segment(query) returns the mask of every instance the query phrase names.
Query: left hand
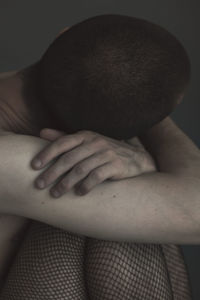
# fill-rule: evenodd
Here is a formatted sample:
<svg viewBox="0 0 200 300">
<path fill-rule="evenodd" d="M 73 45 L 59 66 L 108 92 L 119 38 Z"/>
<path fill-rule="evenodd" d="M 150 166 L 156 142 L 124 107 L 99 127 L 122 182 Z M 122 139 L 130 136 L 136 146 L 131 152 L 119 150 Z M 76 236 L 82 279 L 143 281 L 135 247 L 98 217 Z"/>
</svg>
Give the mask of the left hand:
<svg viewBox="0 0 200 300">
<path fill-rule="evenodd" d="M 44 167 L 51 161 L 56 158 L 58 159 L 41 174 L 37 178 L 35 183 L 38 188 L 42 189 L 53 183 L 57 180 L 56 184 L 50 189 L 51 195 L 57 198 L 68 191 L 74 186 L 79 188 L 75 190 L 79 195 L 88 193 L 94 186 L 108 179 L 113 180 L 118 180 L 139 175 L 143 173 L 151 172 L 156 170 L 154 160 L 141 143 L 137 137 L 131 140 L 131 145 L 123 141 L 116 140 L 102 135 L 92 131 L 82 130 L 74 134 L 68 134 L 52 129 L 43 129 L 40 133 L 40 137 L 53 142 L 48 145 L 38 154 L 34 158 L 31 163 L 34 169 L 40 169 Z"/>
</svg>

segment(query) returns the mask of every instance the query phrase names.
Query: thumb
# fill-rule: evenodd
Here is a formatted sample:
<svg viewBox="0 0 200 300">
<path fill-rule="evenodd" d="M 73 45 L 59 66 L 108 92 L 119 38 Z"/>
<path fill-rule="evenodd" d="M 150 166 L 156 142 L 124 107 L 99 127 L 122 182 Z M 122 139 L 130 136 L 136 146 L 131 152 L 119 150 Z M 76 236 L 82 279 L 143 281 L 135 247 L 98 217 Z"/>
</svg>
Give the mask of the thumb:
<svg viewBox="0 0 200 300">
<path fill-rule="evenodd" d="M 60 137 L 64 135 L 66 135 L 66 133 L 62 131 L 61 131 L 55 129 L 45 128 L 41 130 L 40 133 L 40 137 L 47 140 L 52 141 L 53 141 Z"/>
</svg>

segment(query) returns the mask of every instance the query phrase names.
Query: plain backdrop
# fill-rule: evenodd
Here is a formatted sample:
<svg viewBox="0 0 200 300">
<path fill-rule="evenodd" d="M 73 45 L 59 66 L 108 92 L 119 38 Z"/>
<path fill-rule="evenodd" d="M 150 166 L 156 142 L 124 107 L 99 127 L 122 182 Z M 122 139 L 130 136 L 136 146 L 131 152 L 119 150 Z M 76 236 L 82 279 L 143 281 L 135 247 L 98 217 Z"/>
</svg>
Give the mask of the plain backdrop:
<svg viewBox="0 0 200 300">
<path fill-rule="evenodd" d="M 199 16 L 200 8 L 200 1 L 196 0 L 123 0 L 72 0 L 74 1 L 60 0 L 55 1 L 47 0 L 38 1 L 24 0 L 0 0 L 0 72 L 19 69 L 27 66 L 38 60 L 51 42 L 61 29 L 93 16 L 103 14 L 119 14 L 139 17 L 149 20 L 166 28 L 180 40 L 188 52 L 192 66 L 192 79 L 187 94 L 182 103 L 178 108 L 171 116 L 175 121 L 190 137 L 200 147 L 200 120 L 199 116 L 200 106 L 199 98 L 200 94 L 199 90 L 200 50 L 200 20 Z M 200 299 L 200 287 L 199 283 L 200 273 L 200 246 L 188 246 L 182 246 L 190 278 L 193 292 L 193 299 Z"/>
</svg>

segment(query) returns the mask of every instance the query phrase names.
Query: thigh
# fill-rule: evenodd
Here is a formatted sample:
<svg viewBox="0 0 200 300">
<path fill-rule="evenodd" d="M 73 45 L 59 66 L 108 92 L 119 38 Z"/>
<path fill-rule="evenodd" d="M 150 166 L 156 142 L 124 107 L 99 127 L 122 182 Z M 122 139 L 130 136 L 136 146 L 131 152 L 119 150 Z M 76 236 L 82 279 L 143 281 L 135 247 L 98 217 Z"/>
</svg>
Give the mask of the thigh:
<svg viewBox="0 0 200 300">
<path fill-rule="evenodd" d="M 85 273 L 87 285 L 87 288 L 90 299 L 101 300 L 108 300 L 113 299 L 118 300 L 142 300 L 146 299 L 151 300 L 169 300 L 173 299 L 171 287 L 165 260 L 162 250 L 161 245 L 149 244 L 121 243 L 88 238 L 86 243 L 85 262 Z"/>
<path fill-rule="evenodd" d="M 85 287 L 84 276 L 84 263 L 85 237 L 80 236 L 37 222 L 33 222 L 28 230 L 25 238 L 10 270 L 5 284 L 1 292 L 0 299 L 7 300 L 13 299 L 18 300 L 28 300 L 70 299 L 70 300 L 77 299 L 84 300 L 88 299 Z"/>
</svg>

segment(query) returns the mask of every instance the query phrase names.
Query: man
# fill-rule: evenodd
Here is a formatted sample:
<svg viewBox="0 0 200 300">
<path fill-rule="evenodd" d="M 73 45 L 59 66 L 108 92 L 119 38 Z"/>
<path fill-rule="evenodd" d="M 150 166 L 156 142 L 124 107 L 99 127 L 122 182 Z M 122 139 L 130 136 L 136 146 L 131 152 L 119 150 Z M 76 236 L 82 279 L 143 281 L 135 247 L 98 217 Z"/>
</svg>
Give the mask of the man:
<svg viewBox="0 0 200 300">
<path fill-rule="evenodd" d="M 2 212 L 28 217 L 59 227 L 80 235 L 113 241 L 199 243 L 199 235 L 198 209 L 199 203 L 199 171 L 200 155 L 198 149 L 168 118 L 164 119 L 181 99 L 188 83 L 188 63 L 186 55 L 179 43 L 167 33 L 147 22 L 116 16 L 103 16 L 92 20 L 95 29 L 91 33 L 91 22 L 85 22 L 85 27 L 76 26 L 68 31 L 69 35 L 62 36 L 55 42 L 62 53 L 55 55 L 57 48 L 54 43 L 41 62 L 24 73 L 28 74 L 23 82 L 19 73 L 1 82 L 1 126 L 3 130 L 1 141 L 1 169 L 8 170 L 2 174 L 1 191 L 2 195 L 1 206 Z M 63 139 L 63 132 L 44 130 L 41 134 L 44 138 L 57 141 L 40 154 L 44 166 L 53 159 L 58 158 L 44 174 L 40 176 L 40 189 L 42 179 L 48 186 L 58 179 L 57 188 L 53 187 L 50 194 L 63 194 L 76 183 L 72 170 L 70 182 L 60 178 L 73 166 L 94 154 L 99 158 L 99 148 L 103 154 L 99 163 L 91 168 L 101 166 L 105 155 L 109 168 L 101 168 L 105 173 L 100 176 L 90 176 L 88 169 L 77 176 L 78 182 L 85 179 L 84 188 L 90 190 L 98 183 L 106 179 L 123 179 L 147 172 L 148 174 L 115 182 L 105 182 L 80 199 L 70 191 L 61 199 L 53 201 L 46 189 L 38 192 L 31 183 L 36 174 L 27 166 L 32 158 L 46 143 L 40 139 L 24 135 L 26 134 L 38 136 L 42 127 L 52 127 L 66 131 L 71 134 Z M 131 131 L 135 135 L 140 134 L 142 141 L 156 159 L 159 171 L 155 171 L 153 163 L 149 155 L 139 143 L 133 148 L 128 148 L 125 143 L 112 140 L 111 136 L 119 139 L 131 137 Z M 89 34 L 92 42 L 93 35 L 99 38 L 98 48 L 95 48 L 95 57 L 91 57 L 76 36 L 82 30 Z M 123 158 L 123 151 L 128 154 L 136 152 L 136 158 L 133 162 L 132 173 L 119 173 L 119 157 Z M 107 281 L 104 285 L 105 294 L 101 295 L 102 290 L 95 283 L 94 277 L 90 277 L 88 287 L 90 297 L 108 299 L 111 289 L 106 288 Z M 130 41 L 128 34 L 135 32 L 135 36 L 131 44 L 135 47 L 134 57 L 132 47 L 125 58 L 119 46 L 125 45 L 126 39 Z M 140 298 L 159 299 L 160 295 L 152 295 L 156 290 L 149 287 Z M 66 57 L 62 51 L 66 50 L 66 42 L 68 50 L 77 55 L 84 54 L 76 64 L 74 56 Z M 77 256 L 80 260 L 78 266 L 82 267 L 80 258 L 84 249 L 83 241 L 80 236 Z M 118 32 L 117 47 L 112 47 L 108 42 L 115 32 Z M 112 174 L 108 172 L 113 159 L 110 149 L 118 157 L 117 164 L 112 164 Z M 135 79 L 132 86 L 122 85 L 123 78 L 131 82 L 132 75 Z M 133 296 L 134 290 L 129 295 L 126 286 L 122 295 L 123 299 Z M 2 295 L 5 299 L 11 297 L 11 292 L 5 288 Z M 87 79 L 92 84 L 87 99 L 83 92 L 87 92 Z M 117 62 L 121 56 L 123 62 L 120 77 Z M 83 300 L 87 296 L 83 286 L 78 290 Z M 109 108 L 108 94 L 112 100 L 117 99 L 115 92 L 120 96 Z M 164 288 L 164 298 L 169 299 L 173 295 Z M 77 151 L 69 164 L 69 150 Z M 61 74 L 64 56 L 65 69 L 69 76 Z M 101 63 L 107 59 L 106 69 L 101 72 Z M 102 110 L 102 123 L 95 118 Z M 81 128 L 96 130 L 97 134 L 81 130 Z M 130 57 L 135 62 L 135 69 L 130 69 L 131 63 Z M 81 79 L 79 89 L 75 89 L 77 85 L 76 78 Z M 88 102 L 91 106 L 91 115 L 86 109 Z M 64 110 L 64 100 L 68 99 L 66 112 Z M 80 112 L 77 106 L 78 98 L 85 102 L 80 102 Z M 114 104 L 120 108 L 113 115 Z M 123 44 L 119 44 L 119 34 L 123 39 Z M 95 105 L 91 102 L 92 96 L 96 98 Z M 100 100 L 107 101 L 107 106 L 101 104 Z M 102 133 L 107 133 L 108 137 L 101 137 Z M 10 159 L 13 155 L 15 149 L 15 160 Z M 96 94 L 99 86 L 104 87 Z M 29 95 L 34 98 L 27 98 L 27 87 Z M 115 52 L 109 58 L 112 48 Z M 126 117 L 120 120 L 120 113 Z M 138 146 L 144 152 L 136 151 Z M 103 45 L 100 37 L 105 37 Z M 140 102 L 132 103 L 140 97 Z M 134 111 L 127 109 L 133 105 Z M 162 123 L 151 127 L 163 119 Z M 126 105 L 121 101 L 127 98 Z M 106 50 L 101 58 L 102 49 Z M 25 88 L 26 99 L 22 92 Z M 41 94 L 44 98 L 45 102 L 41 101 Z M 117 153 L 119 147 L 124 150 Z M 126 31 L 119 31 L 117 26 Z M 192 198 L 192 205 L 187 200 Z M 16 299 L 23 299 L 18 294 Z M 91 68 L 89 73 L 83 72 Z M 20 104 L 16 108 L 16 100 Z M 152 129 L 144 133 L 150 126 Z M 102 35 L 97 35 L 99 29 Z M 56 62 L 51 58 L 56 56 Z M 111 66 L 115 68 L 112 74 Z M 8 189 L 11 183 L 12 190 Z M 49 101 L 47 106 L 42 106 Z M 99 79 L 101 74 L 101 86 Z M 134 117 L 131 123 L 132 113 Z M 88 267 L 90 263 L 88 255 Z M 117 289 L 114 293 L 120 293 Z M 112 84 L 108 85 L 110 79 Z"/>
</svg>

